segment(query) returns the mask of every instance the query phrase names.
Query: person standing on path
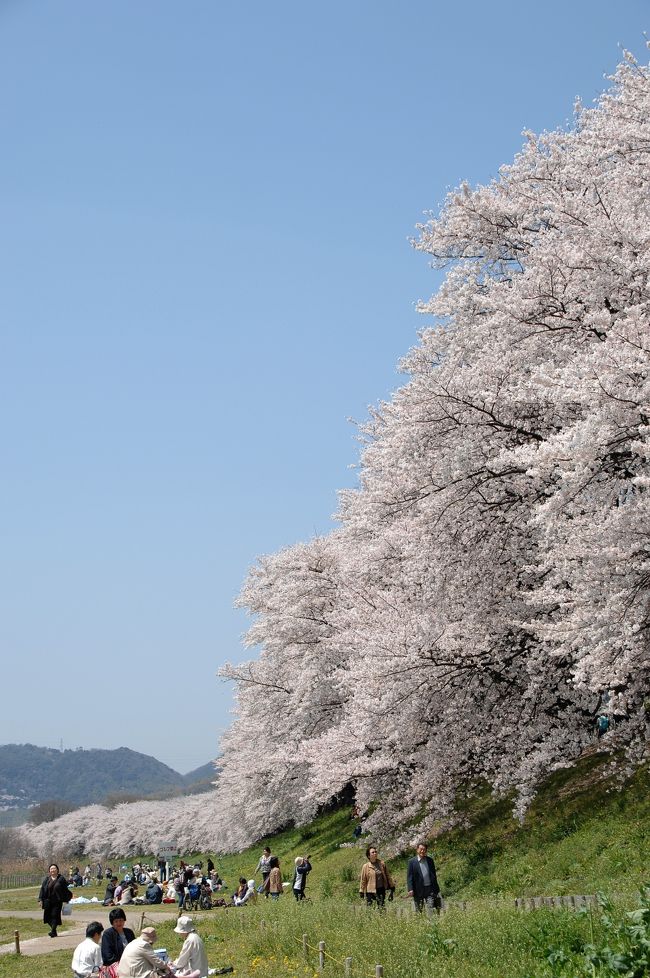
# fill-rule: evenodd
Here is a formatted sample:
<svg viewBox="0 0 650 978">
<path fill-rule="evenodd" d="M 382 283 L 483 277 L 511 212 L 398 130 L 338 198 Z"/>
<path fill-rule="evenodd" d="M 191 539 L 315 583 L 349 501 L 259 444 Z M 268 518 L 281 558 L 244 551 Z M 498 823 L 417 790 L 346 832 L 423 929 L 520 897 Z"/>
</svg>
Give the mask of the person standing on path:
<svg viewBox="0 0 650 978">
<path fill-rule="evenodd" d="M 441 904 L 440 890 L 437 879 L 434 861 L 427 853 L 427 844 L 419 843 L 416 850 L 417 855 L 409 860 L 407 871 L 407 885 L 408 895 L 413 898 L 415 910 L 421 912 L 426 904 L 427 914 L 431 914 L 434 909 L 439 909 Z"/>
<path fill-rule="evenodd" d="M 60 874 L 58 865 L 52 863 L 49 867 L 48 876 L 44 879 L 39 892 L 38 900 L 43 910 L 43 922 L 50 926 L 48 936 L 52 938 L 57 937 L 57 928 L 61 923 L 61 915 L 63 904 L 69 902 L 72 898 L 72 894 L 64 877 Z"/>
</svg>

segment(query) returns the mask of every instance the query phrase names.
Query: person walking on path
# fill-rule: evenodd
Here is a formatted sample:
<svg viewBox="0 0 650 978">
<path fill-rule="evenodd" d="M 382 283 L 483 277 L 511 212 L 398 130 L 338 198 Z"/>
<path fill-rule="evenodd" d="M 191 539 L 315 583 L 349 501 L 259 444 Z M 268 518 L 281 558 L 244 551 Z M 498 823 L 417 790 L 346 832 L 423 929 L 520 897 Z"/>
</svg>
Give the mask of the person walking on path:
<svg viewBox="0 0 650 978">
<path fill-rule="evenodd" d="M 102 964 L 100 942 L 102 933 L 104 929 L 103 925 L 97 921 L 93 921 L 86 926 L 86 938 L 76 947 L 73 955 L 71 967 L 75 978 L 89 978 L 94 973 L 98 971 Z"/>
<path fill-rule="evenodd" d="M 64 877 L 60 874 L 58 864 L 50 864 L 48 874 L 43 881 L 40 889 L 38 900 L 43 910 L 43 922 L 50 926 L 48 936 L 52 938 L 57 937 L 57 927 L 61 925 L 61 916 L 63 904 L 69 902 L 72 898 L 72 894 Z"/>
<path fill-rule="evenodd" d="M 426 904 L 427 912 L 430 915 L 434 909 L 440 909 L 441 903 L 440 890 L 437 879 L 434 861 L 427 853 L 427 844 L 419 843 L 416 850 L 417 855 L 409 860 L 407 871 L 407 885 L 408 895 L 413 898 L 415 910 L 421 913 Z"/>
<path fill-rule="evenodd" d="M 395 884 L 385 863 L 378 858 L 378 849 L 374 846 L 369 846 L 366 850 L 367 862 L 362 866 L 359 889 L 360 896 L 365 899 L 368 905 L 375 903 L 382 908 L 385 904 L 386 892 L 389 891 L 391 900 L 395 888 Z"/>
</svg>

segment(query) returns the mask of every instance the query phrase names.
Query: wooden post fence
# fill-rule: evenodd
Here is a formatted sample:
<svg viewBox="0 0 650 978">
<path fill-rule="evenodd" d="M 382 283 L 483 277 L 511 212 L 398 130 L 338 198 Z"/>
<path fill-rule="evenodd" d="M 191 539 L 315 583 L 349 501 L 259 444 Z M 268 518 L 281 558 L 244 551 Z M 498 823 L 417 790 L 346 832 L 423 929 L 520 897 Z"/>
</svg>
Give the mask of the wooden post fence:
<svg viewBox="0 0 650 978">
<path fill-rule="evenodd" d="M 14 933 L 15 947 L 15 951 L 17 955 L 21 955 L 20 944 L 20 937 L 19 932 L 17 929 Z"/>
</svg>

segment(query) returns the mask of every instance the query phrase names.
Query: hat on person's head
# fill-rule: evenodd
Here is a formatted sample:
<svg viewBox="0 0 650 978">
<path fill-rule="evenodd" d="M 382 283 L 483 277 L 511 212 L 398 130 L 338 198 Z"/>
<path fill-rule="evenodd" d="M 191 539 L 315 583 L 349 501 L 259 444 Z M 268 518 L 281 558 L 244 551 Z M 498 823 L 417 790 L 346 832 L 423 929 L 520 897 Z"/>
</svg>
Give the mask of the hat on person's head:
<svg viewBox="0 0 650 978">
<path fill-rule="evenodd" d="M 295 863 L 295 865 L 300 865 L 303 861 L 303 857 L 297 856 L 294 861 Z"/>
<path fill-rule="evenodd" d="M 157 936 L 157 930 L 153 927 L 146 927 L 142 929 L 140 936 L 148 942 L 153 943 Z"/>
<path fill-rule="evenodd" d="M 252 888 L 251 889 L 255 887 L 255 881 L 256 880 L 252 879 L 248 881 L 248 888 Z"/>
<path fill-rule="evenodd" d="M 174 929 L 175 932 L 181 934 L 187 934 L 192 932 L 195 930 L 192 917 L 184 915 L 182 915 L 178 918 L 176 927 Z"/>
</svg>

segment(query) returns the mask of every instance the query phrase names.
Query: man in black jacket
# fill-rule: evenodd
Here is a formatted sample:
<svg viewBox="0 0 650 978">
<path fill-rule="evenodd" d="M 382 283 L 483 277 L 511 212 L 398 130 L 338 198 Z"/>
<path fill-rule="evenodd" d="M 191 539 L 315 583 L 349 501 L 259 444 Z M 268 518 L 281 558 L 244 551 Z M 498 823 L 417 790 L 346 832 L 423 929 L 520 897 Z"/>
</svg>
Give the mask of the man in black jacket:
<svg viewBox="0 0 650 978">
<path fill-rule="evenodd" d="M 109 914 L 110 926 L 103 931 L 101 943 L 102 964 L 107 965 L 118 963 L 125 947 L 136 938 L 133 931 L 125 926 L 126 918 L 124 910 L 120 907 L 115 907 Z"/>
<path fill-rule="evenodd" d="M 440 890 L 437 879 L 435 866 L 432 858 L 427 855 L 427 847 L 426 843 L 419 843 L 416 850 L 417 855 L 409 860 L 407 871 L 407 885 L 408 895 L 413 898 L 415 909 L 420 913 L 426 904 L 428 915 L 435 909 L 439 909 L 441 905 Z"/>
</svg>

